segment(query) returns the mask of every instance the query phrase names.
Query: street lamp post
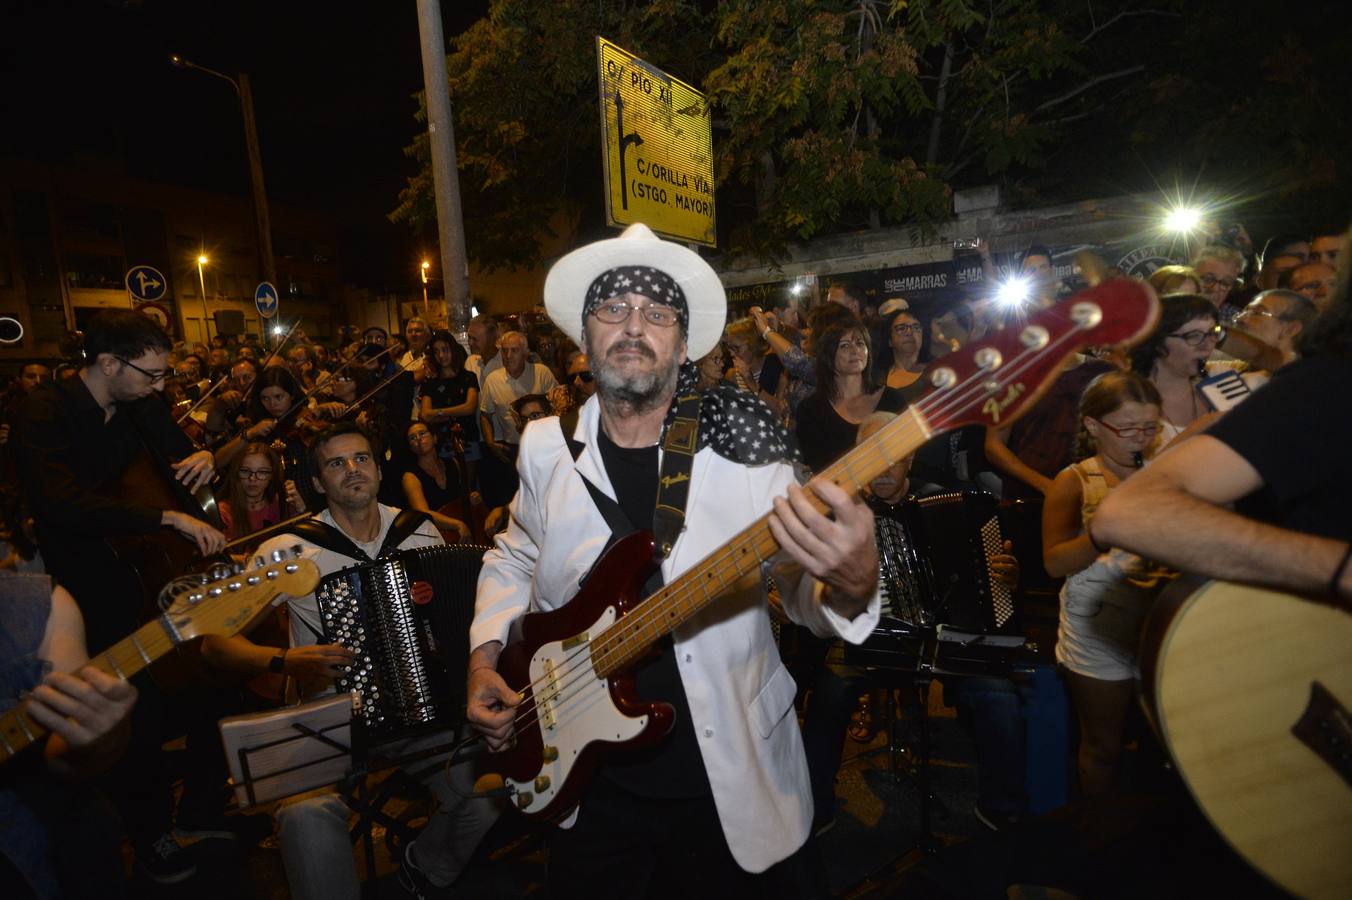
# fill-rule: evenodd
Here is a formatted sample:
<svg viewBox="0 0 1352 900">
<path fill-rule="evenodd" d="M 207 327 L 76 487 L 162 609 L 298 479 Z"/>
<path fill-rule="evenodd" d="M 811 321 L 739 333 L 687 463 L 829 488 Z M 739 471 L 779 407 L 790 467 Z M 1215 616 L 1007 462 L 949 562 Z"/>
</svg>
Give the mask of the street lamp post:
<svg viewBox="0 0 1352 900">
<path fill-rule="evenodd" d="M 199 282 L 201 293 L 201 300 L 203 311 L 203 320 L 202 329 L 205 339 L 204 343 L 210 340 L 209 317 L 206 295 L 204 277 L 204 267 L 209 261 L 205 255 L 201 253 L 196 259 L 199 275 Z"/>
<path fill-rule="evenodd" d="M 430 262 L 425 260 L 421 264 L 420 270 L 424 302 L 424 316 L 429 315 L 429 311 L 428 290 L 427 286 L 428 282 L 428 271 L 430 267 Z"/>
<path fill-rule="evenodd" d="M 171 55 L 170 60 L 175 67 L 192 69 L 217 77 L 230 83 L 239 98 L 244 125 L 255 213 L 258 242 L 263 279 L 273 284 L 277 282 L 270 226 L 270 217 L 266 194 L 250 84 L 247 73 L 240 72 L 238 80 L 218 71 L 196 64 L 177 55 Z"/>
</svg>

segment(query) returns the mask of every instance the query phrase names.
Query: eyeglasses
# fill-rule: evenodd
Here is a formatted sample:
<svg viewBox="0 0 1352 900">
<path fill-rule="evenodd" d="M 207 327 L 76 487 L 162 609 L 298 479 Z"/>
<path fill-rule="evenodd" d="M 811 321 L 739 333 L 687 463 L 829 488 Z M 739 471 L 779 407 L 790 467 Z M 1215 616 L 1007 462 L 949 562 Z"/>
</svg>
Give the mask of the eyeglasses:
<svg viewBox="0 0 1352 900">
<path fill-rule="evenodd" d="M 899 323 L 892 326 L 892 332 L 898 334 L 912 334 L 919 335 L 922 331 L 922 326 L 918 323 Z"/>
<path fill-rule="evenodd" d="M 576 381 L 580 381 L 585 384 L 593 381 L 594 377 L 592 371 L 582 371 L 573 374 L 571 380 Z"/>
<path fill-rule="evenodd" d="M 1223 342 L 1227 333 L 1227 329 L 1219 324 L 1210 329 L 1204 330 L 1196 330 L 1180 333 L 1171 333 L 1165 336 L 1182 339 L 1187 345 L 1195 347 L 1209 339 L 1213 339 L 1218 343 Z"/>
<path fill-rule="evenodd" d="M 663 305 L 637 306 L 623 300 L 609 300 L 599 305 L 592 313 L 599 321 L 608 324 L 619 324 L 627 322 L 632 312 L 637 311 L 647 322 L 660 327 L 670 327 L 678 324 L 679 316 L 673 308 Z"/>
<path fill-rule="evenodd" d="M 420 440 L 423 438 L 431 438 L 432 436 L 431 432 L 427 430 L 416 432 L 411 432 L 408 436 L 409 442 L 415 442 Z"/>
<path fill-rule="evenodd" d="M 238 473 L 241 480 L 266 480 L 271 478 L 274 470 L 268 469 L 255 470 L 251 469 L 241 468 Z"/>
<path fill-rule="evenodd" d="M 147 377 L 152 383 L 161 382 L 171 373 L 167 370 L 162 370 L 157 373 L 150 372 L 134 364 L 122 357 L 114 356 L 116 360 Z"/>
<path fill-rule="evenodd" d="M 1128 439 L 1142 436 L 1153 437 L 1161 431 L 1160 423 L 1151 423 L 1146 425 L 1118 428 L 1100 419 L 1095 419 L 1096 422 L 1119 438 Z"/>
<path fill-rule="evenodd" d="M 1219 286 L 1228 291 L 1234 288 L 1237 283 L 1237 278 L 1220 279 L 1209 273 L 1200 277 L 1200 282 L 1203 287 L 1208 289 Z"/>
<path fill-rule="evenodd" d="M 1250 306 L 1241 311 L 1236 318 L 1237 321 L 1259 317 L 1281 318 L 1278 315 L 1261 306 Z"/>
</svg>

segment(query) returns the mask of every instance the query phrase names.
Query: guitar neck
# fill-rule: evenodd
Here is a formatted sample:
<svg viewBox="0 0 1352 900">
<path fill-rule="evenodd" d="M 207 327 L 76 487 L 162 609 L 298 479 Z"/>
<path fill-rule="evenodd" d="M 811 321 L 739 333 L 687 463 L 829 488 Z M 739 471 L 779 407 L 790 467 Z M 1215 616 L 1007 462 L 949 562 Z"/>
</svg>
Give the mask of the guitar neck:
<svg viewBox="0 0 1352 900">
<path fill-rule="evenodd" d="M 171 627 L 166 616 L 160 616 L 143 626 L 130 636 L 90 660 L 88 664 L 107 674 L 126 680 L 150 665 L 174 647 L 177 643 L 170 631 Z M 47 730 L 26 714 L 24 704 L 21 703 L 0 717 L 0 764 L 46 736 Z"/>
<path fill-rule="evenodd" d="M 598 676 L 608 677 L 636 661 L 657 641 L 687 621 L 749 576 L 759 576 L 760 567 L 781 549 L 770 530 L 768 513 L 755 521 L 718 550 L 649 597 L 594 639 L 592 655 Z M 919 448 L 931 436 L 931 429 L 923 413 L 924 404 L 911 408 L 813 478 L 805 494 L 816 510 L 825 513 L 829 506 L 812 488 L 813 484 L 829 481 L 855 497 L 888 468 Z"/>
</svg>

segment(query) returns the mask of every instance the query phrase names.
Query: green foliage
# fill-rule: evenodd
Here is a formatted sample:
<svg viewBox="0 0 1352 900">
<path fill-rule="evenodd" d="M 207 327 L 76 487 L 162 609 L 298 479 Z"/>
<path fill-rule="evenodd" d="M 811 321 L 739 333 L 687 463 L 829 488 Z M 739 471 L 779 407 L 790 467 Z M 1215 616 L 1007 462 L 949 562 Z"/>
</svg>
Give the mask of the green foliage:
<svg viewBox="0 0 1352 900">
<path fill-rule="evenodd" d="M 487 17 L 455 40 L 448 66 L 470 254 L 484 266 L 517 265 L 539 260 L 539 239 L 560 210 L 580 217 L 587 232 L 603 211 L 594 41 L 599 33 L 706 92 L 711 100 L 722 249 L 767 258 L 778 255 L 787 242 L 878 225 L 933 226 L 948 217 L 952 189 L 997 180 L 1012 197 L 1060 196 L 1071 182 L 1103 194 L 1139 188 L 1168 164 L 1241 165 L 1245 152 L 1301 186 L 1333 184 L 1345 144 L 1327 138 L 1350 127 L 1337 105 L 1346 96 L 1348 32 L 1320 47 L 1308 42 L 1317 9 L 1276 35 L 1240 23 L 1264 9 L 1252 0 L 1217 6 L 1170 0 L 727 0 L 718 3 L 495 0 Z M 392 217 L 416 223 L 430 220 L 433 202 L 425 136 L 407 150 L 420 164 Z M 1129 172 L 1136 183 L 1101 184 L 1107 173 Z M 1239 84 L 1224 73 L 1238 61 L 1245 75 Z"/>
</svg>

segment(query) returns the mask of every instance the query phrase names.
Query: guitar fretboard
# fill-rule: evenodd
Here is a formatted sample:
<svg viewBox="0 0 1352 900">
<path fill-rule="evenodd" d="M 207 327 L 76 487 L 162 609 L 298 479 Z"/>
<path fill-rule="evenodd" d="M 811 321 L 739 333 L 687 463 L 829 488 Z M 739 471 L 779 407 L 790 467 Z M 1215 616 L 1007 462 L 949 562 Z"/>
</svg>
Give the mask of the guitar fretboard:
<svg viewBox="0 0 1352 900">
<path fill-rule="evenodd" d="M 171 624 L 167 617 L 162 615 L 143 626 L 131 635 L 90 660 L 89 664 L 103 672 L 125 680 L 139 672 L 176 646 Z M 0 763 L 4 762 L 47 734 L 47 730 L 26 714 L 23 702 L 0 717 Z"/>
<path fill-rule="evenodd" d="M 734 586 L 751 576 L 759 576 L 760 565 L 770 560 L 780 548 L 771 531 L 768 513 L 740 532 L 724 546 L 654 593 L 592 640 L 592 662 L 599 677 L 609 677 L 642 657 L 651 645 L 695 615 Z M 819 512 L 827 512 L 828 506 L 811 488 L 813 484 L 828 480 L 855 497 L 885 470 L 921 446 L 931 436 L 931 428 L 922 413 L 925 403 L 913 406 L 811 480 L 805 494 Z"/>
</svg>

